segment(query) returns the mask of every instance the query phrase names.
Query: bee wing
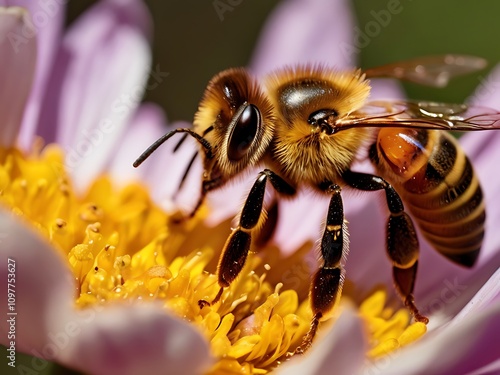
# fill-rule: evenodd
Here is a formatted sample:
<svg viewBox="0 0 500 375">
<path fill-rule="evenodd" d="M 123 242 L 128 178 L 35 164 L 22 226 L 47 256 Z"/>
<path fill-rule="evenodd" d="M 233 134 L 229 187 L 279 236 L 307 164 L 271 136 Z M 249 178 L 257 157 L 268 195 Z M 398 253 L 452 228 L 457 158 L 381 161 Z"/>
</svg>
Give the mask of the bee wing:
<svg viewBox="0 0 500 375">
<path fill-rule="evenodd" d="M 389 127 L 412 128 L 465 131 L 500 129 L 500 112 L 494 109 L 478 106 L 472 106 L 465 104 L 455 104 L 419 101 L 374 101 L 369 103 L 357 112 L 338 120 L 334 127 L 334 132 L 356 127 Z"/>
<path fill-rule="evenodd" d="M 386 65 L 366 70 L 365 74 L 367 78 L 390 77 L 405 80 L 424 85 L 435 87 L 442 87 L 446 86 L 451 78 L 473 72 L 485 68 L 487 64 L 486 60 L 478 57 L 465 55 L 447 54 L 449 55 L 423 57 Z"/>
</svg>

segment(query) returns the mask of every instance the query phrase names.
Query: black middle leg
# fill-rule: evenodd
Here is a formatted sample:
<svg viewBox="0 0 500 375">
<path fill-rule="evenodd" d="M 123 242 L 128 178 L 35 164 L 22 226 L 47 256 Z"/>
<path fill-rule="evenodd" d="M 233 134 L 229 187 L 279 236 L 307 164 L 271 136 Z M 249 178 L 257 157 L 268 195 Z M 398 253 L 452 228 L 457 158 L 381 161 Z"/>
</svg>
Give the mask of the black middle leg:
<svg viewBox="0 0 500 375">
<path fill-rule="evenodd" d="M 313 317 L 309 331 L 304 338 L 303 341 L 293 354 L 303 354 L 311 345 L 321 319 L 327 314 L 333 310 L 340 297 L 342 290 L 344 278 L 344 271 L 341 262 L 342 257 L 347 255 L 348 247 L 347 229 L 344 220 L 343 204 L 341 196 L 341 190 L 338 185 L 330 183 L 320 187 L 327 193 L 332 194 L 330 202 L 324 231 L 321 242 L 321 255 L 323 260 L 323 264 L 318 270 L 314 276 L 312 281 L 310 293 L 311 306 L 313 311 Z"/>
<path fill-rule="evenodd" d="M 393 278 L 397 292 L 398 292 L 405 304 L 414 316 L 415 320 L 427 324 L 428 318 L 420 314 L 418 309 L 415 304 L 413 293 L 418 264 L 419 246 L 417 235 L 412 221 L 410 217 L 404 210 L 404 206 L 400 197 L 393 187 L 386 181 L 382 178 L 374 175 L 347 170 L 342 176 L 345 182 L 350 186 L 357 189 L 367 191 L 385 190 L 387 204 L 390 212 L 387 224 L 387 240 L 386 244 L 389 257 L 393 265 Z"/>
<path fill-rule="evenodd" d="M 247 197 L 239 218 L 239 223 L 229 236 L 224 246 L 218 265 L 217 272 L 220 289 L 217 295 L 211 303 L 216 303 L 220 298 L 222 294 L 223 288 L 228 287 L 234 281 L 241 271 L 245 263 L 250 248 L 252 237 L 252 233 L 258 226 L 261 221 L 262 212 L 266 186 L 267 181 L 269 180 L 277 192 L 284 195 L 295 195 L 295 189 L 279 176 L 270 170 L 266 169 L 260 172 Z M 201 307 L 209 303 L 202 300 L 198 302 Z"/>
</svg>

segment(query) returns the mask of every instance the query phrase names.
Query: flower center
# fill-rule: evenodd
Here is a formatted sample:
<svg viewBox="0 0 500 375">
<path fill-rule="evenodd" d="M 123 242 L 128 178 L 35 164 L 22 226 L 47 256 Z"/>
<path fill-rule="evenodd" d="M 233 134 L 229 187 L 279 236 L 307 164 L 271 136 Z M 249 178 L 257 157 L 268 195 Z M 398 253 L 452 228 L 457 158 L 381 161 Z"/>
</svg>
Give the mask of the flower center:
<svg viewBox="0 0 500 375">
<path fill-rule="evenodd" d="M 35 229 L 47 237 L 57 251 L 64 255 L 73 274 L 78 295 L 75 304 L 82 309 L 95 304 L 108 304 L 116 300 L 125 300 L 133 302 L 152 300 L 161 301 L 168 310 L 197 326 L 211 344 L 213 353 L 219 360 L 210 373 L 266 373 L 277 365 L 300 344 L 309 327 L 311 313 L 307 298 L 309 271 L 303 257 L 310 248 L 310 244 L 306 244 L 294 254 L 284 258 L 276 247 L 268 247 L 259 254 L 251 254 L 240 277 L 229 287 L 225 289 L 220 302 L 200 309 L 198 300 L 212 300 L 219 290 L 215 273 L 217 257 L 229 233 L 230 223 L 225 222 L 213 228 L 207 227 L 202 220 L 203 212 L 196 218 L 179 224 L 153 203 L 145 187 L 138 184 L 131 184 L 121 189 L 115 188 L 110 178 L 105 176 L 95 180 L 85 194 L 79 195 L 73 189 L 64 167 L 64 155 L 60 148 L 51 144 L 40 151 L 27 156 L 15 149 L 0 150 L 0 203 L 32 223 Z M 359 305 L 359 314 L 367 323 L 370 347 L 368 357 L 375 358 L 386 354 L 419 338 L 425 331 L 425 325 L 420 323 L 410 324 L 410 317 L 406 309 L 395 310 L 386 306 L 386 292 L 378 289 Z M 285 282 L 287 270 L 303 270 L 295 273 L 302 276 L 300 286 Z"/>
</svg>

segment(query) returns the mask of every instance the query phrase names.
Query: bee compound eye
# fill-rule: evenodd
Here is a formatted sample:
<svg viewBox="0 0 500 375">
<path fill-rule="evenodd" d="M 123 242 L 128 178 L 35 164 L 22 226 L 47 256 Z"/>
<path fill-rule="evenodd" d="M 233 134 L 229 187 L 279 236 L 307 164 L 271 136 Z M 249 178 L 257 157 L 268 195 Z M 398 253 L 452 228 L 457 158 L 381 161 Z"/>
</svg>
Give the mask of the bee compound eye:
<svg viewBox="0 0 500 375">
<path fill-rule="evenodd" d="M 254 105 L 250 104 L 244 109 L 232 128 L 228 143 L 228 151 L 227 151 L 229 160 L 234 161 L 239 161 L 244 157 L 255 140 L 261 121 L 261 117 L 258 108 Z"/>
</svg>

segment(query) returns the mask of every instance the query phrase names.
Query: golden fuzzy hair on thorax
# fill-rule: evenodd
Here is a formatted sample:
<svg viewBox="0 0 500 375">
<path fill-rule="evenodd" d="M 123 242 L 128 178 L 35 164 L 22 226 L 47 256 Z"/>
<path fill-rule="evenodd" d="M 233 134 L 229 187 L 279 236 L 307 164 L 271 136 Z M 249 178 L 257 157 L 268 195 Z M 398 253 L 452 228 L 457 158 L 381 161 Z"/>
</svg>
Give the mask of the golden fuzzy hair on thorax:
<svg viewBox="0 0 500 375">
<path fill-rule="evenodd" d="M 311 116 L 322 111 L 331 111 L 335 118 L 342 118 L 361 108 L 364 104 L 370 92 L 369 83 L 360 70 L 340 71 L 320 65 L 304 65 L 295 67 L 287 67 L 270 74 L 266 80 L 266 88 L 277 115 L 275 135 L 271 152 L 273 158 L 277 160 L 283 175 L 290 181 L 297 183 L 303 182 L 317 187 L 325 178 L 334 181 L 338 181 L 340 172 L 349 167 L 369 131 L 365 129 L 356 129 L 345 131 L 332 135 L 324 134 L 311 120 Z"/>
<path fill-rule="evenodd" d="M 361 108 L 369 96 L 370 90 L 369 81 L 365 79 L 365 75 L 358 69 L 343 71 L 317 64 L 315 65 L 307 65 L 289 66 L 278 70 L 268 75 L 265 81 L 266 88 L 273 105 L 286 118 L 296 120 L 299 116 L 304 120 L 308 115 L 317 110 L 328 108 L 335 109 L 340 118 Z M 290 112 L 290 106 L 294 107 Z"/>
</svg>

